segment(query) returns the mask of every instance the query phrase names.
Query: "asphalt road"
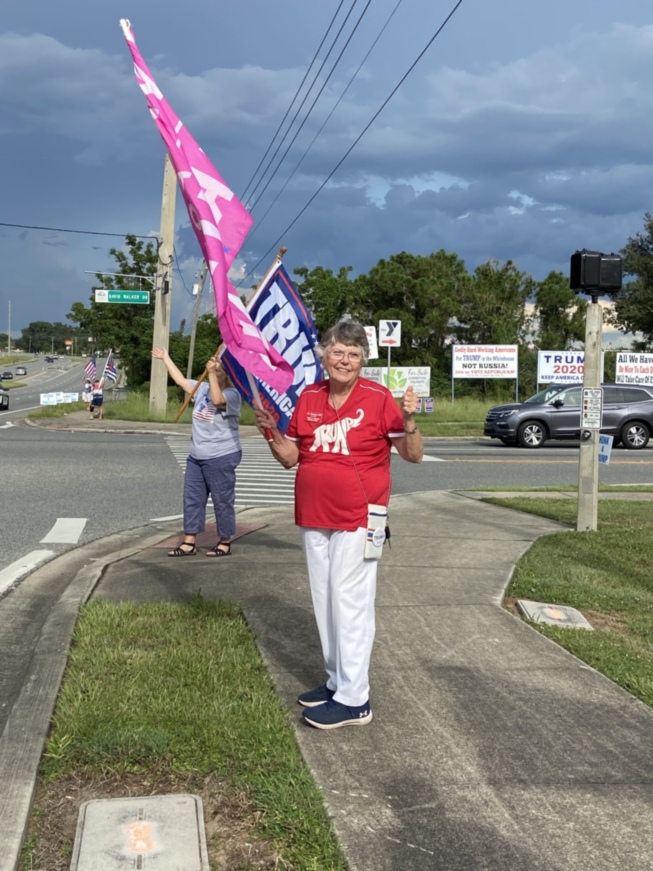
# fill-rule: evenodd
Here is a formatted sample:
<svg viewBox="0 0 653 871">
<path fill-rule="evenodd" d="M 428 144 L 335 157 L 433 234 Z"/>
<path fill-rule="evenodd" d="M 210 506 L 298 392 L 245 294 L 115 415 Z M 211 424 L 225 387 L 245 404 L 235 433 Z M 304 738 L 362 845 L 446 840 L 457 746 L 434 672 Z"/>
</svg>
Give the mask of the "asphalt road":
<svg viewBox="0 0 653 871">
<path fill-rule="evenodd" d="M 396 473 L 395 493 L 436 489 L 482 489 L 494 487 L 512 488 L 538 486 L 566 486 L 578 484 L 578 463 L 579 451 L 577 442 L 551 442 L 539 449 L 533 450 L 506 446 L 496 441 L 485 440 L 425 439 L 425 452 L 429 457 L 437 458 L 438 462 L 425 462 L 421 466 L 411 467 L 399 460 L 392 462 Z M 610 485 L 653 483 L 653 446 L 641 451 L 630 451 L 620 447 L 613 450 L 609 465 L 599 465 L 599 481 Z"/>
<path fill-rule="evenodd" d="M 0 503 L 2 507 L 0 526 L 0 571 L 28 552 L 46 547 L 58 554 L 77 546 L 113 533 L 144 525 L 154 518 L 180 514 L 183 473 L 162 436 L 89 433 L 44 430 L 21 424 L 0 429 Z M 77 542 L 41 544 L 60 517 L 87 519 Z"/>
<path fill-rule="evenodd" d="M 54 431 L 31 427 L 20 421 L 30 409 L 38 407 L 40 392 L 78 390 L 82 385 L 83 367 L 65 360 L 49 365 L 39 361 L 28 365 L 28 386 L 11 390 L 11 411 L 0 414 L 0 572 L 30 552 L 45 549 L 57 555 L 106 536 L 142 526 L 158 518 L 180 515 L 183 469 L 165 435 Z M 538 450 L 526 450 L 483 439 L 425 439 L 425 462 L 415 467 L 393 456 L 393 493 L 444 490 L 576 485 L 578 481 L 578 446 L 574 443 L 553 442 Z M 653 483 L 653 446 L 641 451 L 613 450 L 610 465 L 598 467 L 600 480 L 609 484 Z M 62 520 L 76 520 L 76 529 L 63 541 L 46 541 Z M 254 488 L 274 487 L 256 465 L 251 472 Z"/>
<path fill-rule="evenodd" d="M 48 392 L 79 392 L 83 386 L 83 366 L 79 363 L 72 364 L 70 360 L 63 358 L 51 364 L 46 364 L 42 358 L 31 361 L 29 360 L 24 364 L 27 369 L 27 376 L 14 376 L 17 381 L 24 383 L 24 387 L 13 387 L 10 381 L 5 382 L 3 386 L 9 390 L 9 411 L 0 412 L 0 427 L 8 421 L 17 420 L 24 417 L 26 412 L 40 407 L 40 394 Z M 5 367 L 7 371 L 15 371 L 16 365 Z"/>
</svg>

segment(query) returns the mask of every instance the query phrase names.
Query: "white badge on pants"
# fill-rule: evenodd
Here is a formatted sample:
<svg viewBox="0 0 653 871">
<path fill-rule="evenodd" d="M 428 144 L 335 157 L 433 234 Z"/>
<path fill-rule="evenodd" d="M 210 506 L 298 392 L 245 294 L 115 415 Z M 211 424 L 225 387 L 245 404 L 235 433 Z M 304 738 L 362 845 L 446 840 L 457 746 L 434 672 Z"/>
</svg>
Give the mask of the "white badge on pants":
<svg viewBox="0 0 653 871">
<path fill-rule="evenodd" d="M 364 555 L 366 559 L 380 559 L 383 552 L 383 546 L 386 539 L 387 511 L 387 507 L 383 505 L 372 504 L 368 504 L 367 532 Z"/>
</svg>

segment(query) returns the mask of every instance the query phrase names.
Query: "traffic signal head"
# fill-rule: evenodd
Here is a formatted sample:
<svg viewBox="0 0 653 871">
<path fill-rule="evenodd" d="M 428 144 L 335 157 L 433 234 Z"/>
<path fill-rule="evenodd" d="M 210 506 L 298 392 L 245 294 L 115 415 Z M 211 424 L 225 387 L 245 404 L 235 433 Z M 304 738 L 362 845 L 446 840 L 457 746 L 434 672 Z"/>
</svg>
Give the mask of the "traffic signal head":
<svg viewBox="0 0 653 871">
<path fill-rule="evenodd" d="M 622 285 L 622 258 L 615 254 L 605 254 L 595 251 L 584 249 L 572 254 L 570 265 L 570 287 L 577 293 L 583 292 L 594 296 L 613 293 L 621 289 Z"/>
</svg>

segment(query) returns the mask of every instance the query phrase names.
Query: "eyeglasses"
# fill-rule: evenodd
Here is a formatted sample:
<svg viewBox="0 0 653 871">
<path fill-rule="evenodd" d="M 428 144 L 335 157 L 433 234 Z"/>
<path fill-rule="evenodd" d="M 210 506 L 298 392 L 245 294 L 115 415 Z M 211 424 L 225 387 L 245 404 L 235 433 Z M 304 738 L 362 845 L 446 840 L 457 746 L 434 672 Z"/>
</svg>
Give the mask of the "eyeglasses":
<svg viewBox="0 0 653 871">
<path fill-rule="evenodd" d="M 329 350 L 328 353 L 330 357 L 337 360 L 341 360 L 345 358 L 349 360 L 353 363 L 361 362 L 362 356 L 359 352 L 352 352 L 337 350 Z"/>
</svg>

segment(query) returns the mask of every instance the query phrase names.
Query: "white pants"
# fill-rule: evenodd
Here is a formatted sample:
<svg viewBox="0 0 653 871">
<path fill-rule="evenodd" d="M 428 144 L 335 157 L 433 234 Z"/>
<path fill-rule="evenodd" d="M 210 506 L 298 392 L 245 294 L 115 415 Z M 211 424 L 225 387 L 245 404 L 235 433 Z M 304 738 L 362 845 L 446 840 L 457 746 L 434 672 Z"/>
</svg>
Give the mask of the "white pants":
<svg viewBox="0 0 653 871">
<path fill-rule="evenodd" d="M 306 528 L 301 529 L 303 547 L 306 558 L 313 604 L 326 670 L 328 675 L 327 686 L 335 692 L 334 700 L 349 706 L 363 706 L 369 699 L 369 667 L 375 632 L 375 605 L 377 560 L 363 559 L 367 530 L 362 527 L 354 531 L 346 531 Z"/>
</svg>

